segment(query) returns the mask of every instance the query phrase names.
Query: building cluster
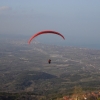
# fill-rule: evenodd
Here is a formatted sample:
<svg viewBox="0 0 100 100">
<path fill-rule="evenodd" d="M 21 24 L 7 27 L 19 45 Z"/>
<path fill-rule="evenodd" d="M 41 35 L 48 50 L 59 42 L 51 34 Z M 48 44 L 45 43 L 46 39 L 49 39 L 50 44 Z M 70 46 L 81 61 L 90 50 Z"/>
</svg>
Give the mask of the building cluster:
<svg viewBox="0 0 100 100">
<path fill-rule="evenodd" d="M 62 100 L 100 100 L 100 92 L 88 92 L 90 93 L 81 94 L 83 95 L 74 94 L 71 96 L 64 96 Z"/>
</svg>

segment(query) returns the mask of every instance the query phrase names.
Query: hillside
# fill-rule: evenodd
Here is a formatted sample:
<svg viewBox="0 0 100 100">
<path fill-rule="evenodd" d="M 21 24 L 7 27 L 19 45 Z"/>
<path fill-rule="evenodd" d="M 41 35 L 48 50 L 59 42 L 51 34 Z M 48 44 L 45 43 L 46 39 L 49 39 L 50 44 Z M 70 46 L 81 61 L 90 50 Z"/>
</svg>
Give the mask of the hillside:
<svg viewBox="0 0 100 100">
<path fill-rule="evenodd" d="M 10 39 L 5 39 L 5 42 L 2 41 L 2 38 L 0 44 L 0 91 L 3 92 L 10 92 L 12 93 L 25 92 L 37 94 L 39 96 L 45 96 L 49 97 L 54 94 L 55 95 L 54 97 L 59 95 L 61 96 L 64 94 L 72 94 L 73 90 L 75 86 L 81 86 L 84 91 L 96 91 L 100 90 L 99 79 L 100 81 L 100 50 L 94 50 L 85 48 L 81 48 L 62 46 L 58 46 L 52 45 L 42 44 L 36 41 L 35 41 L 30 45 L 27 44 L 25 39 L 14 39 L 16 40 Z M 48 59 L 52 60 L 51 64 L 48 64 Z"/>
</svg>

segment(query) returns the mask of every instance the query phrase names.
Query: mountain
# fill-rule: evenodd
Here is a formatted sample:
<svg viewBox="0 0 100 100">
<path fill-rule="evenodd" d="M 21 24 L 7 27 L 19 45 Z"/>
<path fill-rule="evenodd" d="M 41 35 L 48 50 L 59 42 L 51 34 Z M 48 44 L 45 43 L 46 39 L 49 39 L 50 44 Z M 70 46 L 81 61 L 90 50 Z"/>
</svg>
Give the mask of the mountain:
<svg viewBox="0 0 100 100">
<path fill-rule="evenodd" d="M 14 72 L 10 73 L 12 72 L 8 73 L 5 73 L 5 74 L 1 76 L 0 81 L 1 86 L 0 87 L 2 91 L 4 90 L 15 91 L 20 90 L 18 91 L 23 90 L 25 90 L 28 86 L 29 88 L 32 84 L 36 83 L 35 84 L 39 81 L 44 81 L 52 79 L 56 78 L 55 79 L 58 77 L 44 72 L 36 71 L 18 71 L 20 72 L 16 71 L 18 72 Z"/>
</svg>

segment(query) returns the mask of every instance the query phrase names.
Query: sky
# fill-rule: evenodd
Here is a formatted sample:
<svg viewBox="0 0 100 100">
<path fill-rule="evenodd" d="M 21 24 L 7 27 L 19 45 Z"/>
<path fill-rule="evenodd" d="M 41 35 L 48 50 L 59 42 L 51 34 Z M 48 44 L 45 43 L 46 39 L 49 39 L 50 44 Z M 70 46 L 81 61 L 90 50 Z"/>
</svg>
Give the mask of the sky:
<svg viewBox="0 0 100 100">
<path fill-rule="evenodd" d="M 42 35 L 38 37 L 37 36 L 37 40 L 44 42 L 56 43 L 60 44 L 61 42 L 62 46 L 64 44 L 72 46 L 76 45 L 77 46 L 95 46 L 100 47 L 100 0 L 0 0 L 0 35 L 3 34 L 6 36 L 6 34 L 11 35 L 9 34 L 16 35 L 27 35 L 28 39 L 30 37 L 37 32 L 44 30 L 54 30 L 59 32 L 65 36 L 66 40 L 62 40 L 62 38 L 58 36 L 52 35 Z"/>
</svg>

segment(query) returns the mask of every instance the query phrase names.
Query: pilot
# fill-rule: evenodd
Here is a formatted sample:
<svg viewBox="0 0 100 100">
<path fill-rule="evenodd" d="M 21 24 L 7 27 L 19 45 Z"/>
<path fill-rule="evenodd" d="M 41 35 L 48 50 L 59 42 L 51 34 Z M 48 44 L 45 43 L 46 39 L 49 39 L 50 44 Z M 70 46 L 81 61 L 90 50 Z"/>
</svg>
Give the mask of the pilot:
<svg viewBox="0 0 100 100">
<path fill-rule="evenodd" d="M 49 65 L 51 63 L 51 59 L 49 59 L 48 61 Z"/>
</svg>

